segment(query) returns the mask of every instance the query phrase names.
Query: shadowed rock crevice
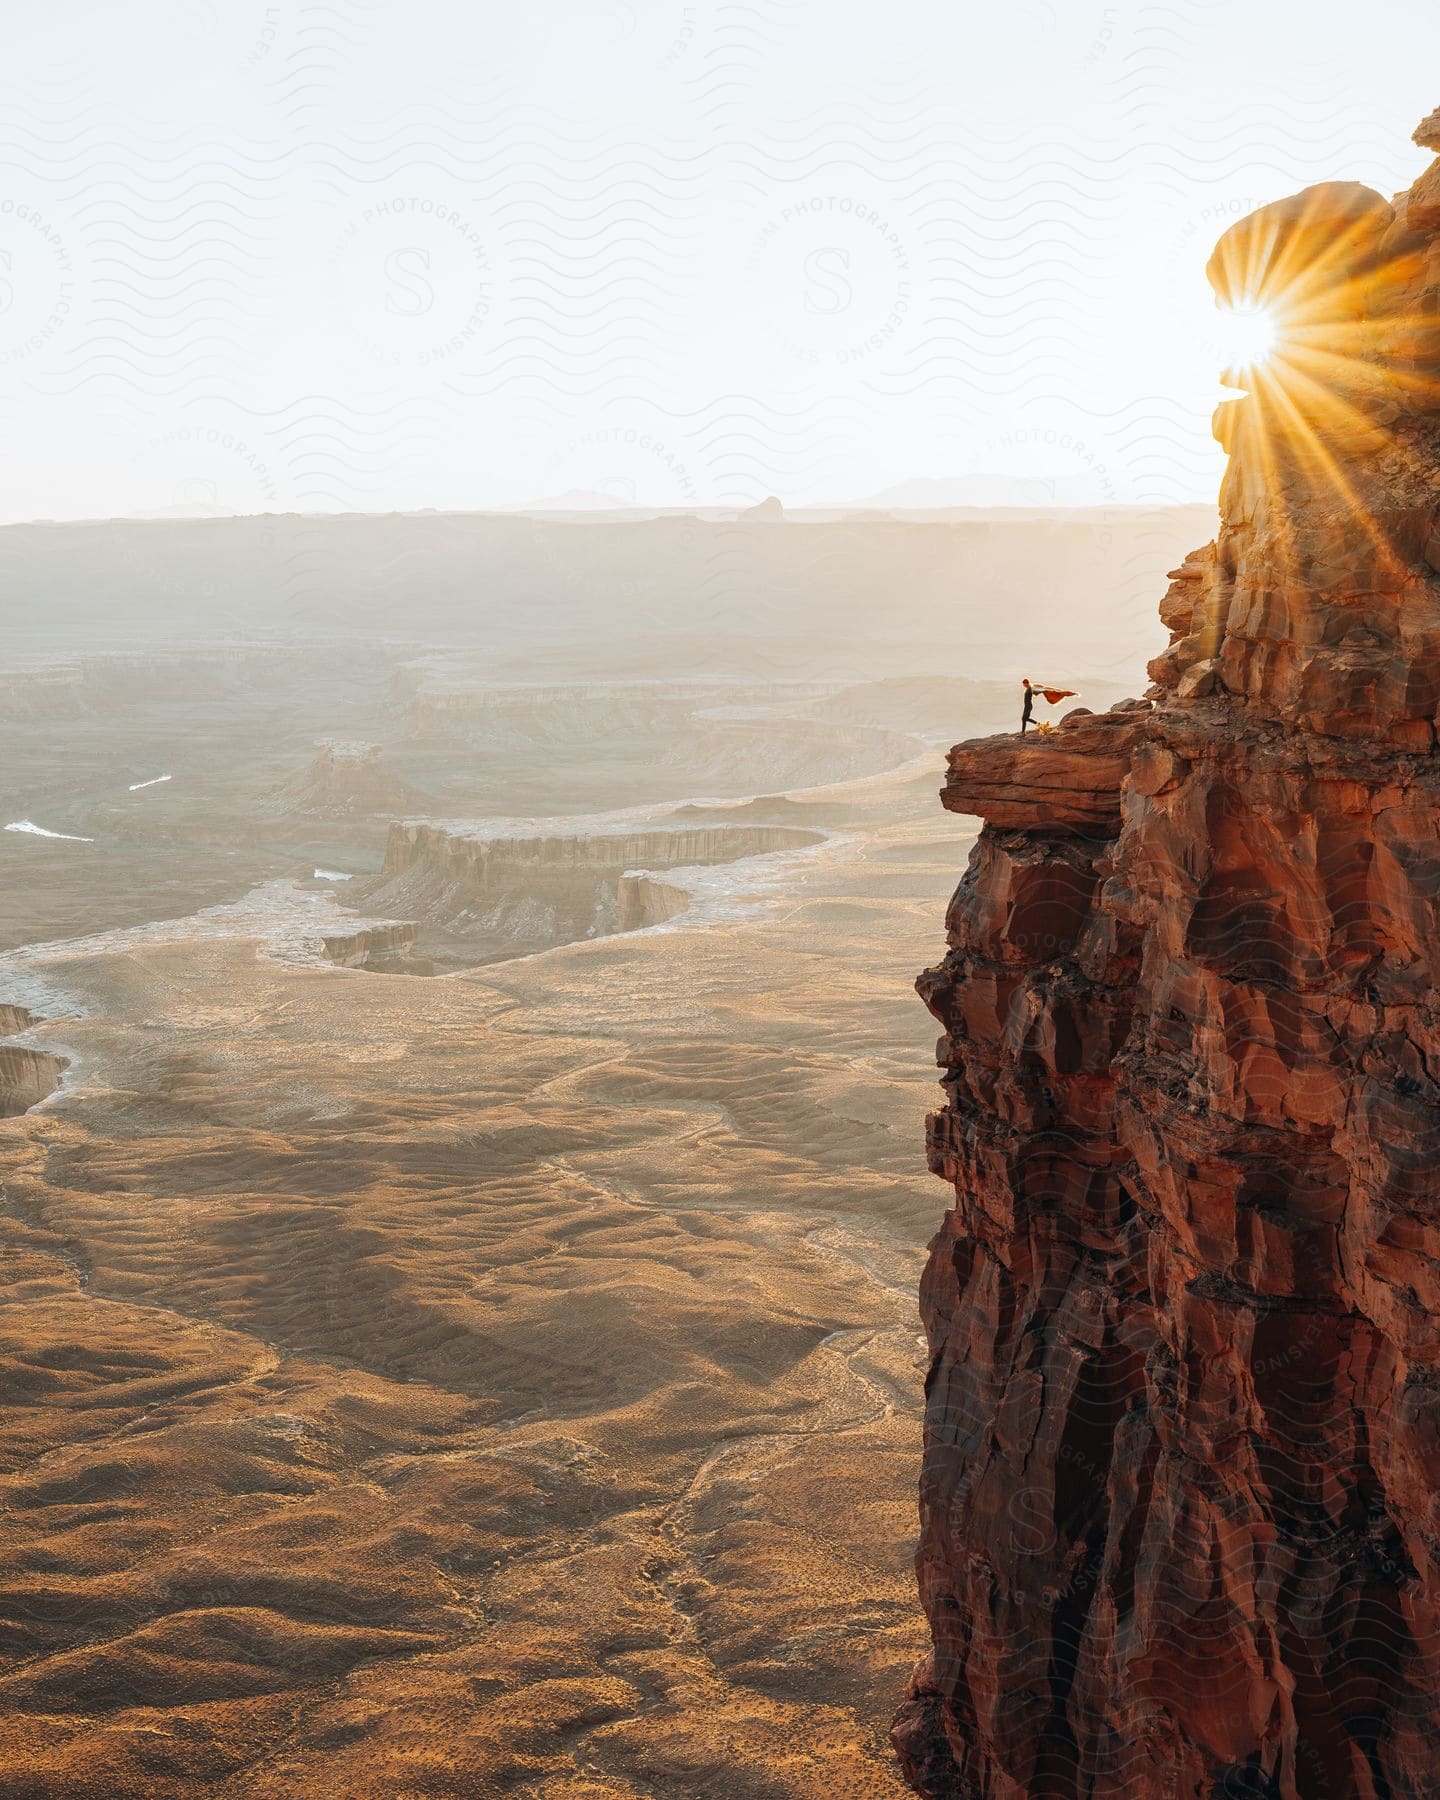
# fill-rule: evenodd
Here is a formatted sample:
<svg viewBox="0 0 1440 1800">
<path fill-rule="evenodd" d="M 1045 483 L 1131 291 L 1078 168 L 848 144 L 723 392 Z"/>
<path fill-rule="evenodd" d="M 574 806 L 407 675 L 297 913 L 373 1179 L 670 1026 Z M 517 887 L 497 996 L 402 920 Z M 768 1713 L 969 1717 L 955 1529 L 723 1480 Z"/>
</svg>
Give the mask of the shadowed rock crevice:
<svg viewBox="0 0 1440 1800">
<path fill-rule="evenodd" d="M 1434 756 L 1440 679 L 1440 162 L 1393 204 L 1353 183 L 1316 188 L 1240 222 L 1220 244 L 1209 273 L 1223 302 L 1273 309 L 1278 343 L 1269 361 L 1228 377 L 1242 392 L 1215 420 L 1229 457 L 1219 539 L 1176 569 L 1160 612 L 1173 637 L 1144 700 L 1103 715 L 1071 715 L 1052 735 L 986 738 L 951 751 L 943 804 L 988 821 L 947 917 L 949 953 L 917 986 L 940 1024 L 945 1106 L 928 1121 L 929 1166 L 956 1189 L 921 1290 L 931 1352 L 917 1571 L 934 1643 L 897 1718 L 894 1739 L 910 1784 L 933 1800 L 1231 1800 L 1367 1800 L 1435 1791 L 1440 1723 L 1440 1539 L 1440 1198 L 1440 762 Z"/>
</svg>

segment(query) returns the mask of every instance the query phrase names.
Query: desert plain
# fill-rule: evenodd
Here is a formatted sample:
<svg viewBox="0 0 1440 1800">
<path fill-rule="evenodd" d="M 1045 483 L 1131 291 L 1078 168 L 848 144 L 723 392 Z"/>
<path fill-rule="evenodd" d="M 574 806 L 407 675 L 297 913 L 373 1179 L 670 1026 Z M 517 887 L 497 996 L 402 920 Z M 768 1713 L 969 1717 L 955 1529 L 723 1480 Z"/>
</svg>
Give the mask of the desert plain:
<svg viewBox="0 0 1440 1800">
<path fill-rule="evenodd" d="M 28 601 L 0 687 L 0 1108 L 0 1491 L 0 1795 L 382 1795 L 900 1797 L 887 1728 L 926 1636 L 911 1569 L 924 1363 L 915 1287 L 947 1195 L 924 1171 L 923 1117 L 937 1097 L 933 1031 L 911 983 L 943 951 L 943 912 L 974 835 L 935 801 L 948 744 L 1016 724 L 1019 663 L 1048 654 L 1096 711 L 1144 685 L 1130 605 L 1204 528 L 1182 511 L 1004 534 L 1004 522 L 497 524 L 489 534 L 439 519 L 385 560 L 329 524 L 221 541 L 189 523 L 0 533 L 0 570 Z M 993 635 L 995 570 L 1012 580 L 1011 639 Z"/>
</svg>

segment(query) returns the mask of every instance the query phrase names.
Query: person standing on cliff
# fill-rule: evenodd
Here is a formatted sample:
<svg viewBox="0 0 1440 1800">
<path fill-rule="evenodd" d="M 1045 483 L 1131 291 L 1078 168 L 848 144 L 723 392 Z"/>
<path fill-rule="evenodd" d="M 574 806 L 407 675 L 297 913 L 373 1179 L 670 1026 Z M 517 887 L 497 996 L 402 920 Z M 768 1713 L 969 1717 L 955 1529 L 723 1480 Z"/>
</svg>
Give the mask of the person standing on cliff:
<svg viewBox="0 0 1440 1800">
<path fill-rule="evenodd" d="M 1028 677 L 1022 678 L 1023 700 L 1021 736 L 1025 735 L 1027 729 L 1033 718 L 1033 706 L 1036 693 L 1040 693 L 1048 703 L 1053 705 L 1066 698 L 1075 697 L 1075 690 L 1068 690 L 1051 687 L 1033 688 Z"/>
</svg>

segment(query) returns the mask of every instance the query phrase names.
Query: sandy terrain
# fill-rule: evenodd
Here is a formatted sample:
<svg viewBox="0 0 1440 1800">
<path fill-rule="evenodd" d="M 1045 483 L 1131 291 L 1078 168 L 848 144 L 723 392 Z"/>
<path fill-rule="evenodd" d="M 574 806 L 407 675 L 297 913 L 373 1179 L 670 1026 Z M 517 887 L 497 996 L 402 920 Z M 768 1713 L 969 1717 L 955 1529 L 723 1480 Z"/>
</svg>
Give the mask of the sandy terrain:
<svg viewBox="0 0 1440 1800">
<path fill-rule="evenodd" d="M 242 938 L 173 942 L 26 965 L 87 1012 L 34 1035 L 75 1059 L 78 1091 L 6 1128 L 4 1232 L 17 1269 L 5 1320 L 8 1379 L 23 1400 L 7 1430 L 5 1757 L 13 1792 L 186 1792 L 203 1775 L 233 1793 L 899 1793 L 881 1734 L 921 1635 L 910 1574 L 918 1369 L 913 1287 L 935 1200 L 913 1152 L 931 1078 L 909 981 L 959 857 L 956 831 L 940 821 L 886 827 L 809 870 L 802 888 L 756 922 L 601 939 L 443 981 L 284 965 Z M 877 810 L 924 795 L 929 778 L 873 785 Z"/>
<path fill-rule="evenodd" d="M 5 819 L 68 835 L 0 834 L 0 1242 L 4 1248 L 0 1566 L 0 1795 L 900 1796 L 885 1731 L 925 1635 L 912 1577 L 921 1367 L 915 1284 L 944 1197 L 923 1170 L 922 1118 L 934 1095 L 933 1033 L 910 983 L 939 947 L 943 906 L 967 858 L 969 832 L 935 804 L 944 743 L 1012 722 L 1012 686 L 919 674 L 738 676 L 706 683 L 487 681 L 470 651 L 371 641 L 336 659 L 194 649 L 157 687 L 138 658 L 85 675 L 64 716 L 0 720 Z M 475 889 L 392 863 L 398 818 L 421 819 L 490 871 Z"/>
</svg>

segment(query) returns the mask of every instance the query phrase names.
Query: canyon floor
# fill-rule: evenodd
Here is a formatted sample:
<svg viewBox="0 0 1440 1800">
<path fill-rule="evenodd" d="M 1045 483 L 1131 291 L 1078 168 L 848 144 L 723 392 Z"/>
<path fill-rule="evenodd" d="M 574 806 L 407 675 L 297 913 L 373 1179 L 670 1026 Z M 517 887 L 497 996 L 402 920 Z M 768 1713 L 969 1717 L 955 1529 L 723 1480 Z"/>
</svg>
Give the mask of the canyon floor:
<svg viewBox="0 0 1440 1800">
<path fill-rule="evenodd" d="M 0 1537 L 0 1796 L 413 1795 L 899 1797 L 886 1729 L 926 1635 L 912 1575 L 923 1359 L 915 1287 L 946 1196 L 923 1170 L 922 1117 L 936 1096 L 932 1030 L 911 981 L 939 953 L 943 907 L 968 857 L 970 833 L 935 802 L 944 744 L 1010 721 L 1011 686 L 925 677 L 867 682 L 490 684 L 472 668 L 368 645 L 342 656 L 198 654 L 152 679 L 121 655 L 72 676 L 64 706 L 0 726 L 5 821 L 39 828 L 0 834 L 0 1099 L 0 1205 L 4 1516 Z M 397 817 L 504 819 L 583 835 L 585 816 L 733 823 L 737 859 L 653 876 L 690 892 L 687 911 L 506 956 L 503 931 L 532 946 L 556 911 L 445 914 L 445 963 L 385 959 L 386 842 Z M 776 819 L 804 825 L 793 848 L 758 852 L 744 832 Z"/>
<path fill-rule="evenodd" d="M 244 681 L 203 731 L 140 706 L 146 755 L 125 744 L 125 708 L 70 721 L 90 781 L 69 799 L 31 731 L 7 766 L 8 805 L 59 837 L 7 834 L 11 949 L 0 958 L 0 1001 L 27 1010 L 10 1045 L 67 1063 L 58 1093 L 0 1125 L 6 1263 L 4 1489 L 0 1794 L 900 1794 L 884 1730 L 923 1637 L 911 1576 L 920 1365 L 914 1286 L 940 1200 L 916 1153 L 932 1087 L 929 1026 L 909 987 L 965 854 L 965 834 L 933 805 L 938 761 L 919 744 L 849 720 L 803 733 L 810 769 L 853 766 L 866 728 L 882 771 L 792 796 L 820 844 L 710 872 L 725 899 L 650 929 L 591 938 L 432 979 L 332 965 L 315 944 L 359 927 L 346 887 L 312 880 L 312 864 L 377 862 L 381 821 L 352 793 L 336 818 L 312 795 L 309 747 L 247 714 Z M 551 762 L 550 800 L 642 799 L 647 785 L 592 753 Z M 803 774 L 787 692 L 774 727 L 754 735 L 755 773 Z M 743 781 L 746 756 L 648 774 L 650 796 Z M 395 761 L 412 779 L 465 757 L 443 743 Z M 492 761 L 487 790 L 517 805 Z M 57 911 L 68 937 L 36 941 Z"/>
</svg>

